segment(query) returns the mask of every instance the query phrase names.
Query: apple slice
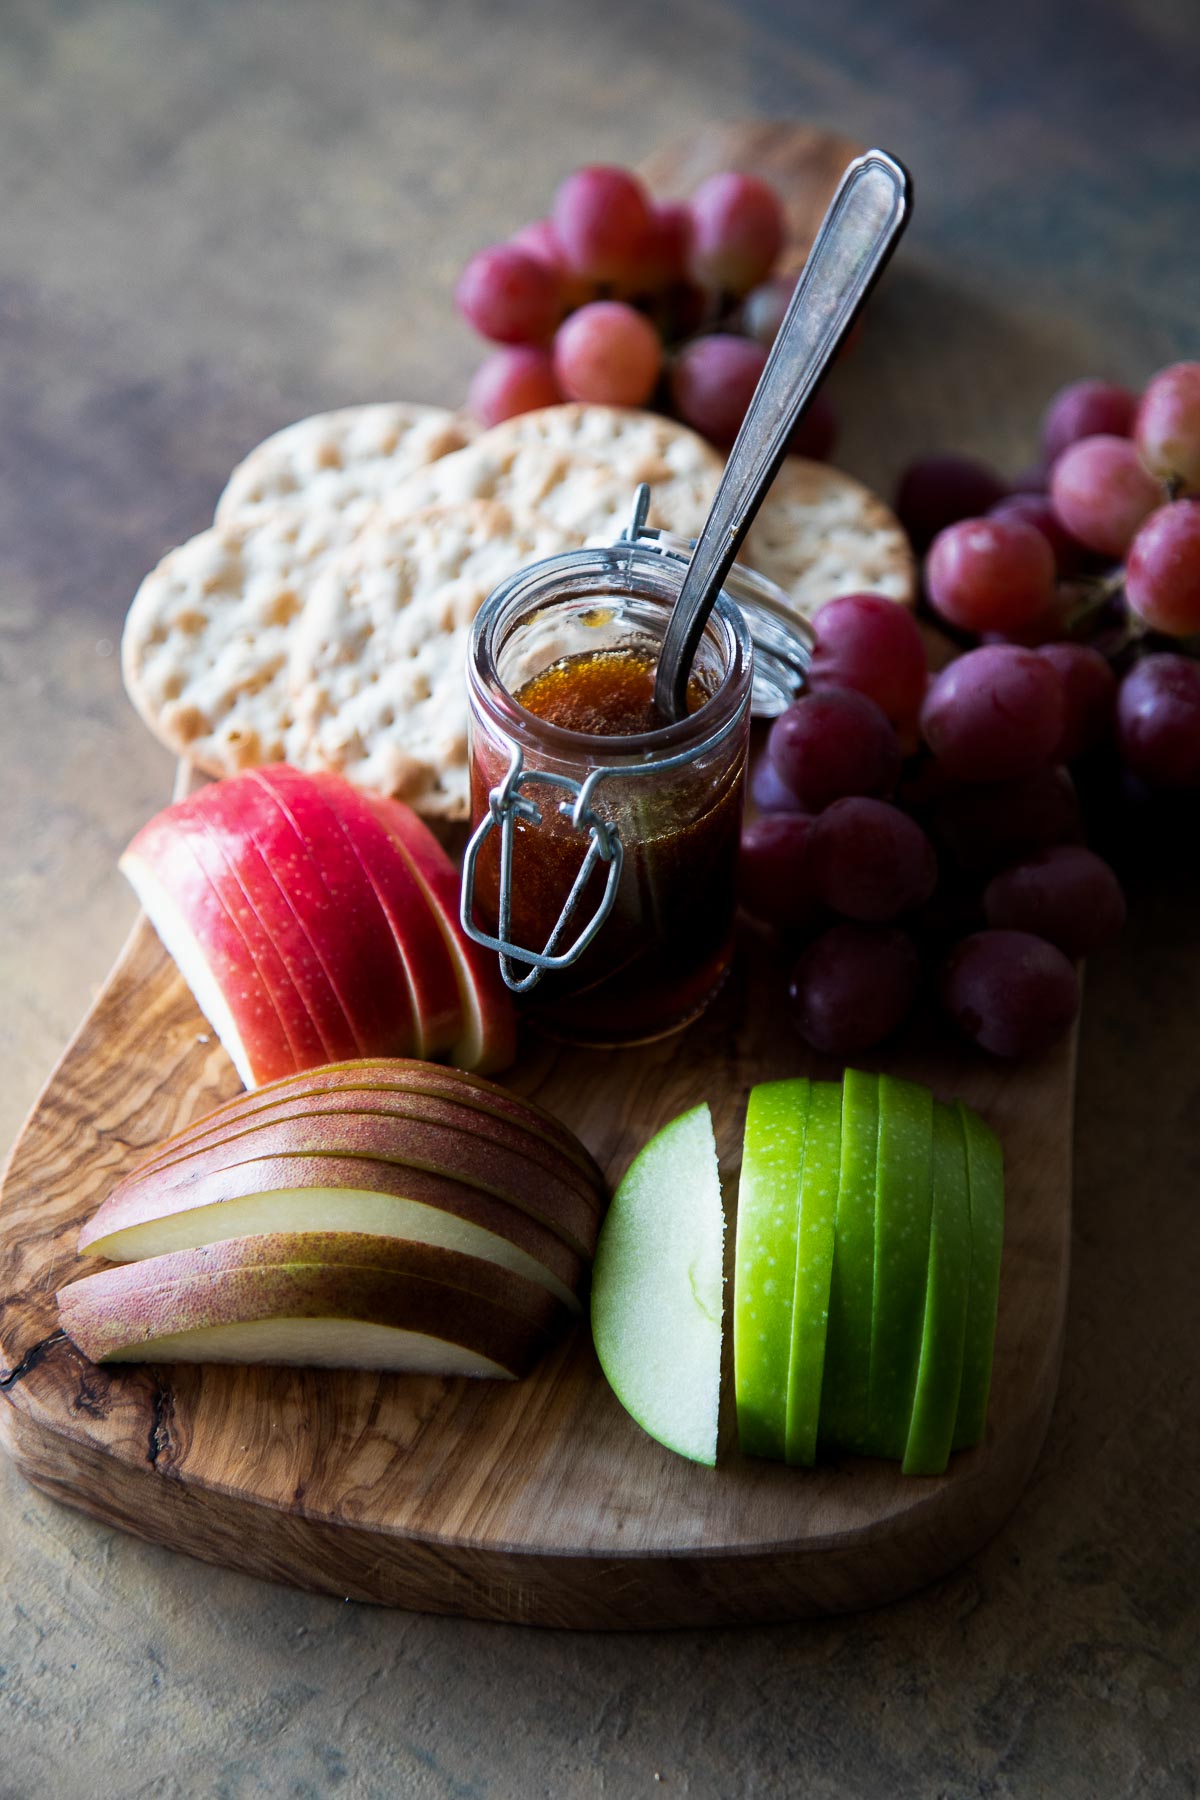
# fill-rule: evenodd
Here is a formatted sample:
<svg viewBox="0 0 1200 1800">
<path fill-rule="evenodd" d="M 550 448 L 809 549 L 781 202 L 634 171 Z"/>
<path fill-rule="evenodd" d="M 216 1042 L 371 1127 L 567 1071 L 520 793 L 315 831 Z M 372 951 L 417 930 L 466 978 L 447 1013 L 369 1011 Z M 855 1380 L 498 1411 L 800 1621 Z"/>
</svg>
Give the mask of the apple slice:
<svg viewBox="0 0 1200 1800">
<path fill-rule="evenodd" d="M 880 1076 L 873 1301 L 868 1408 L 868 1446 L 875 1454 L 902 1459 L 907 1444 L 921 1348 L 930 1242 L 932 1164 L 933 1100 L 928 1088 L 885 1074 Z"/>
<path fill-rule="evenodd" d="M 287 1361 L 441 1374 L 520 1376 L 550 1345 L 568 1321 L 564 1308 L 545 1289 L 478 1259 L 444 1248 L 348 1234 L 296 1233 L 233 1240 L 101 1271 L 58 1291 L 61 1326 L 81 1351 L 95 1361 Z"/>
<path fill-rule="evenodd" d="M 746 1117 L 736 1227 L 733 1317 L 735 1386 L 739 1441 L 744 1454 L 783 1458 L 785 1450 L 799 1200 L 812 1084 L 804 1078 L 759 1084 L 751 1090 Z"/>
<path fill-rule="evenodd" d="M 464 1018 L 463 1036 L 451 1052 L 451 1060 L 464 1068 L 489 1074 L 508 1067 L 516 1056 L 516 1017 L 512 1000 L 503 982 L 498 957 L 469 938 L 461 925 L 461 882 L 459 872 L 423 821 L 402 802 L 378 795 L 367 795 L 368 802 L 407 860 L 427 895 L 458 971 Z"/>
<path fill-rule="evenodd" d="M 960 1102 L 956 1105 L 966 1144 L 971 1235 L 971 1255 L 961 1388 L 953 1438 L 953 1449 L 970 1448 L 981 1441 L 984 1434 L 991 1377 L 1004 1231 L 1004 1195 L 1003 1152 L 997 1136 L 978 1115 Z"/>
<path fill-rule="evenodd" d="M 825 1360 L 841 1156 L 843 1083 L 819 1082 L 812 1084 L 804 1149 L 797 1230 L 789 1373 L 786 1394 L 786 1461 L 809 1467 L 815 1462 Z"/>
<path fill-rule="evenodd" d="M 935 1102 L 933 1112 L 931 1233 L 923 1331 L 913 1409 L 902 1466 L 905 1474 L 932 1475 L 945 1471 L 951 1449 L 961 1385 L 971 1258 L 970 1217 L 966 1144 L 962 1122 L 954 1109 Z"/>
<path fill-rule="evenodd" d="M 873 1299 L 878 1121 L 878 1075 L 847 1069 L 843 1078 L 841 1147 L 829 1313 L 818 1437 L 832 1447 L 853 1451 L 865 1449 L 867 1438 L 870 1354 Z"/>
<path fill-rule="evenodd" d="M 713 1466 L 716 1459 L 722 1328 L 722 1263 L 724 1224 L 716 1150 L 709 1107 L 702 1104 L 669 1123 L 639 1152 L 618 1187 L 600 1235 L 593 1275 L 591 1314 L 594 1343 L 603 1371 L 621 1404 L 650 1436 L 682 1456 Z"/>
</svg>

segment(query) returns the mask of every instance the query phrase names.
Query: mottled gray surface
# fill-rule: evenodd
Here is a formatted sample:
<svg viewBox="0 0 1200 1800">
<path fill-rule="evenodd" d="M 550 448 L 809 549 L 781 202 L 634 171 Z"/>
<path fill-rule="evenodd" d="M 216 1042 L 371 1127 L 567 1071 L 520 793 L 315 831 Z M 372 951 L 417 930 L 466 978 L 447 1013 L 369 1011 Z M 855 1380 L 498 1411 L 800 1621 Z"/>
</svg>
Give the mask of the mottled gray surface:
<svg viewBox="0 0 1200 1800">
<path fill-rule="evenodd" d="M 635 157 L 706 118 L 757 111 L 825 122 L 899 150 L 918 178 L 918 220 L 857 357 L 838 371 L 846 466 L 886 486 L 913 449 L 944 445 L 985 451 L 1013 470 L 1029 459 L 1035 412 L 1058 381 L 1097 368 L 1133 378 L 1197 348 L 1200 31 L 1194 0 L 1134 5 L 803 4 L 459 3 L 10 0 L 0 9 L 0 664 L 5 856 L 0 876 L 0 1139 L 7 1142 L 133 918 L 113 859 L 169 786 L 170 766 L 124 705 L 113 647 L 135 582 L 166 546 L 204 522 L 232 459 L 267 430 L 316 406 L 388 394 L 456 402 L 476 350 L 448 313 L 448 287 L 468 250 L 541 211 L 556 179 L 579 160 Z M 1180 874 L 1143 881 L 1123 948 L 1089 970 L 1077 1131 L 1078 1182 L 1072 1298 L 1062 1391 L 1045 1456 L 1015 1519 L 975 1565 L 914 1600 L 860 1619 L 757 1631 L 605 1639 L 375 1612 L 273 1589 L 135 1543 L 41 1499 L 0 1463 L 0 1800 L 131 1797 L 643 1795 L 1179 1797 L 1200 1792 L 1200 1376 L 1197 1369 L 1197 882 Z"/>
</svg>

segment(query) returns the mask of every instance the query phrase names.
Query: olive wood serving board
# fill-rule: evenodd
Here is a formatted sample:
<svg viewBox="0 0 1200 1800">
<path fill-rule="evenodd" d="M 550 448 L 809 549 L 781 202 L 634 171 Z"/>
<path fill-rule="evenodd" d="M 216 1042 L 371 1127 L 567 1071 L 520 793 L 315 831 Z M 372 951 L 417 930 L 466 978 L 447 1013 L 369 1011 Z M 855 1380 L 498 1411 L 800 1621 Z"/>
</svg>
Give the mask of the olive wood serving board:
<svg viewBox="0 0 1200 1800">
<path fill-rule="evenodd" d="M 36 1104 L 8 1162 L 0 1204 L 0 1441 L 34 1485 L 106 1522 L 209 1561 L 334 1595 L 425 1610 L 563 1627 L 624 1628 L 763 1621 L 860 1608 L 896 1597 L 944 1573 L 982 1546 L 1013 1508 L 1039 1451 L 1052 1409 L 1062 1345 L 1069 1248 L 1074 1042 L 1011 1070 L 952 1046 L 944 1032 L 915 1035 L 879 1063 L 974 1105 L 997 1128 L 1005 1148 L 1008 1206 L 992 1396 L 986 1439 L 937 1478 L 904 1478 L 895 1464 L 849 1458 L 802 1472 L 743 1458 L 737 1448 L 727 1367 L 717 1469 L 690 1464 L 657 1445 L 626 1415 L 602 1378 L 585 1324 L 518 1384 L 288 1369 L 90 1364 L 56 1329 L 54 1290 L 83 1271 L 74 1251 L 78 1230 L 118 1178 L 157 1142 L 239 1090 L 235 1073 L 147 922 L 140 918 L 108 981 Z M 620 1054 L 566 1050 L 529 1037 L 507 1083 L 545 1104 L 577 1131 L 615 1183 L 641 1144 L 665 1121 L 703 1099 L 713 1107 L 731 1237 L 741 1130 L 750 1085 L 783 1075 L 840 1073 L 803 1049 L 782 1018 L 782 971 L 764 943 L 747 932 L 730 983 L 706 1016 L 682 1035 Z M 790 192 L 796 236 L 819 214 L 853 145 L 797 127 L 724 127 L 654 160 L 652 179 L 666 191 L 729 163 L 763 170 Z"/>
</svg>

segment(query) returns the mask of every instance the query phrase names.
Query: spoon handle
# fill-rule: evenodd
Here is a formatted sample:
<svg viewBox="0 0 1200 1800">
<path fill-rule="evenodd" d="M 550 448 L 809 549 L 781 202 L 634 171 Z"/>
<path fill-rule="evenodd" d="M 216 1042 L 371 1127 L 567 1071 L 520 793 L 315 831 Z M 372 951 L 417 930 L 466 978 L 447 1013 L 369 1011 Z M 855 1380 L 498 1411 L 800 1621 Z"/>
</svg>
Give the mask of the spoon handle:
<svg viewBox="0 0 1200 1800">
<path fill-rule="evenodd" d="M 736 439 L 710 513 L 695 548 L 665 635 L 656 676 L 654 704 L 664 720 L 684 717 L 691 666 L 711 608 L 763 498 L 780 467 L 796 425 L 903 232 L 911 207 L 911 179 L 901 163 L 875 148 L 850 162 L 821 226 Z"/>
</svg>

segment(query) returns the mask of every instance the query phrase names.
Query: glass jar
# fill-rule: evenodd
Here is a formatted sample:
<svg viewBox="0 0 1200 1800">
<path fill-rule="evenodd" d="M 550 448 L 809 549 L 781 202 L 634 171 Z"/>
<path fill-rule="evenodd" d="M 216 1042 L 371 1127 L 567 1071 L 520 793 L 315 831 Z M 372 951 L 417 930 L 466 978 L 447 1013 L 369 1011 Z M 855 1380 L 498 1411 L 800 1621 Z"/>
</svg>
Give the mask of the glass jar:
<svg viewBox="0 0 1200 1800">
<path fill-rule="evenodd" d="M 693 709 L 676 723 L 623 735 L 570 729 L 523 707 L 518 696 L 549 669 L 570 683 L 574 659 L 608 652 L 615 667 L 626 657 L 654 666 L 687 561 L 646 542 L 568 552 L 523 570 L 492 593 L 475 619 L 468 660 L 472 835 L 464 871 L 463 923 L 476 939 L 500 951 L 503 974 L 531 1019 L 555 1037 L 589 1045 L 614 1046 L 651 1040 L 682 1027 L 705 1007 L 725 978 L 732 953 L 736 868 L 751 710 L 753 656 L 747 623 L 725 589 L 718 598 L 693 665 Z"/>
</svg>

